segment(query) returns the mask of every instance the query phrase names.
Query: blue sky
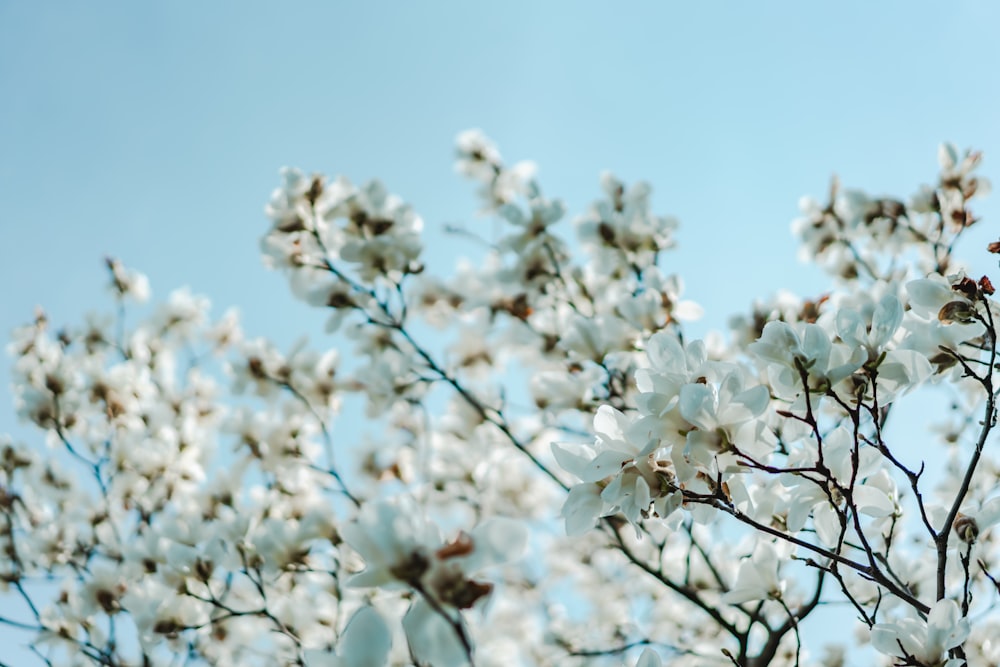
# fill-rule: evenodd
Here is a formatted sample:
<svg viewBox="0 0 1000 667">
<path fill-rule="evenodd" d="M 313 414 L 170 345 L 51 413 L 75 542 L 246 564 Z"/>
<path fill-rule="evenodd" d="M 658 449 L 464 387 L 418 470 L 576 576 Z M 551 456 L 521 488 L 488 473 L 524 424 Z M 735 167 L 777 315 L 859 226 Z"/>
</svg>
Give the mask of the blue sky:
<svg viewBox="0 0 1000 667">
<path fill-rule="evenodd" d="M 579 213 L 598 193 L 598 175 L 604 169 L 653 183 L 657 210 L 681 218 L 680 247 L 665 264 L 686 278 L 687 295 L 706 306 L 705 326 L 722 327 L 728 315 L 782 286 L 817 294 L 825 284 L 818 272 L 798 264 L 788 226 L 802 194 L 824 195 L 831 174 L 876 193 L 907 195 L 936 174 L 936 145 L 944 139 L 986 151 L 984 174 L 999 182 L 1000 4 L 969 0 L 950 2 L 760 2 L 646 3 L 548 2 L 326 3 L 316 2 L 32 3 L 0 0 L 0 285 L 0 332 L 7 333 L 43 305 L 56 323 L 76 322 L 86 310 L 105 306 L 103 256 L 112 255 L 148 273 L 157 297 L 183 284 L 211 296 L 218 311 L 239 304 L 248 332 L 288 343 L 304 332 L 321 339 L 321 317 L 289 298 L 283 279 L 261 268 L 256 242 L 266 226 L 262 210 L 282 165 L 346 175 L 359 182 L 377 175 L 424 215 L 433 260 L 449 263 L 459 250 L 437 230 L 445 223 L 479 224 L 470 190 L 452 171 L 452 140 L 459 130 L 479 126 L 498 142 L 506 160 L 536 159 L 544 189 Z M 978 248 L 997 237 L 997 203 L 990 199 L 976 209 L 988 220 L 962 248 L 981 272 L 997 268 Z M 0 371 L 0 406 L 11 404 L 6 363 Z M 17 429 L 10 409 L 2 408 L 0 432 Z"/>
</svg>

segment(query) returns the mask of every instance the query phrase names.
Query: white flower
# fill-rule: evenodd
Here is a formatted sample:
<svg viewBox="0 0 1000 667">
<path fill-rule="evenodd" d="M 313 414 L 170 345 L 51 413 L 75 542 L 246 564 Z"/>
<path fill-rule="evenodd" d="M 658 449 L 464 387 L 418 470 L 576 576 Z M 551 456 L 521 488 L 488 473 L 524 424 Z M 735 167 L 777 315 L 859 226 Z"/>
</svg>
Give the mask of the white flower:
<svg viewBox="0 0 1000 667">
<path fill-rule="evenodd" d="M 468 576 L 481 569 L 516 559 L 526 547 L 527 532 L 523 525 L 510 519 L 496 517 L 486 520 L 467 534 L 463 532 L 453 542 L 443 543 L 436 525 L 426 519 L 414 504 L 404 499 L 377 502 L 363 509 L 357 522 L 346 525 L 341 530 L 342 538 L 365 559 L 366 569 L 349 580 L 348 585 L 358 587 L 383 586 L 395 583 L 404 583 L 436 598 L 439 602 L 461 609 L 467 608 L 489 593 L 489 585 L 472 581 Z"/>
<path fill-rule="evenodd" d="M 412 652 L 424 663 L 444 667 L 464 665 L 466 651 L 456 629 L 467 632 L 459 612 L 477 605 L 492 592 L 492 584 L 471 580 L 470 575 L 478 570 L 507 562 L 520 556 L 527 544 L 527 531 L 523 525 L 510 519 L 493 518 L 483 522 L 468 534 L 462 532 L 453 542 L 442 544 L 436 527 L 420 515 L 413 504 L 404 500 L 378 502 L 363 509 L 358 521 L 342 528 L 343 540 L 360 553 L 366 562 L 366 569 L 348 582 L 352 586 L 382 586 L 403 583 L 420 593 L 403 619 L 403 626 Z"/>
<path fill-rule="evenodd" d="M 869 360 L 874 360 L 890 340 L 898 328 L 903 318 L 902 305 L 894 295 L 888 294 L 876 306 L 869 328 L 860 313 L 852 309 L 842 308 L 837 314 L 836 324 L 838 334 L 845 343 L 851 346 L 863 347 L 868 353 Z"/>
<path fill-rule="evenodd" d="M 779 553 L 776 545 L 766 542 L 759 542 L 750 558 L 744 560 L 740 565 L 735 582 L 729 591 L 722 596 L 721 602 L 728 604 L 738 604 L 753 600 L 780 599 L 785 591 L 786 582 L 778 577 L 778 562 L 789 555 L 790 547 L 781 544 L 783 553 Z"/>
<path fill-rule="evenodd" d="M 479 129 L 470 129 L 461 132 L 456 139 L 456 159 L 455 169 L 460 173 L 480 181 L 488 181 L 493 178 L 501 162 L 501 156 L 495 144 Z"/>
<path fill-rule="evenodd" d="M 771 452 L 772 439 L 764 424 L 757 420 L 765 411 L 770 398 L 767 388 L 760 384 L 747 388 L 742 369 L 735 367 L 717 384 L 708 382 L 687 384 L 681 388 L 678 406 L 681 416 L 696 428 L 687 433 L 685 455 L 690 461 L 706 468 L 710 467 L 719 455 L 729 452 L 734 447 L 756 459 L 762 458 Z"/>
<path fill-rule="evenodd" d="M 610 514 L 619 509 L 631 523 L 636 524 L 653 504 L 658 516 L 665 518 L 679 505 L 680 494 L 663 489 L 662 480 L 670 475 L 666 468 L 667 464 L 656 456 L 661 444 L 658 439 L 639 436 L 628 417 L 611 406 L 600 406 L 594 418 L 595 447 L 580 445 L 575 447 L 554 443 L 552 449 L 558 464 L 590 486 L 598 482 L 603 488 L 600 492 L 601 506 L 597 514 L 596 486 L 572 491 L 563 508 L 562 516 L 567 519 L 568 534 L 577 534 L 592 526 L 598 515 Z M 643 446 L 636 445 L 641 438 Z"/>
<path fill-rule="evenodd" d="M 413 504 L 404 500 L 378 502 L 367 506 L 362 511 L 358 521 L 342 527 L 341 534 L 345 542 L 361 555 L 365 562 L 366 569 L 349 580 L 348 585 L 360 587 L 380 586 L 396 582 L 418 581 L 430 568 L 431 551 L 441 540 L 437 527 L 430 523 Z"/>
<path fill-rule="evenodd" d="M 983 325 L 971 318 L 978 306 L 964 297 L 962 293 L 951 288 L 951 281 L 939 275 L 933 275 L 927 278 L 909 282 L 906 286 L 910 308 L 905 317 L 903 326 L 907 333 L 901 346 L 926 356 L 939 372 L 953 367 L 960 371 L 954 356 L 942 351 L 942 347 L 952 350 L 958 350 L 960 344 L 983 334 Z M 967 356 L 971 348 L 962 350 Z"/>
<path fill-rule="evenodd" d="M 887 493 L 874 484 L 865 484 L 866 477 L 876 474 L 882 461 L 879 452 L 872 448 L 861 448 L 858 453 L 859 464 L 856 475 L 852 469 L 852 457 L 853 437 L 848 427 L 840 427 L 827 434 L 823 440 L 823 459 L 833 478 L 845 489 L 855 479 L 852 495 L 854 505 L 860 513 L 873 517 L 885 517 L 895 512 L 895 504 Z M 797 475 L 788 475 L 782 481 L 790 490 L 789 510 L 786 519 L 787 528 L 793 533 L 801 530 L 811 512 L 815 530 L 822 543 L 831 546 L 837 543 L 841 530 L 838 508 L 831 504 L 830 497 L 839 502 L 838 494 L 833 488 L 825 490 L 812 481 Z M 788 464 L 805 467 L 817 465 L 819 453 L 814 441 L 808 440 L 801 450 L 790 460 Z"/>
<path fill-rule="evenodd" d="M 834 385 L 848 377 L 861 367 L 868 359 L 863 348 L 831 343 L 829 334 L 820 325 L 808 323 L 800 326 L 798 330 L 786 322 L 773 321 L 766 324 L 758 341 L 747 346 L 748 351 L 769 364 L 770 378 L 775 389 L 783 394 L 793 395 L 802 389 L 801 369 L 805 369 L 812 383 Z"/>
<path fill-rule="evenodd" d="M 871 637 L 872 645 L 881 652 L 888 655 L 918 661 L 922 665 L 930 667 L 958 667 L 964 663 L 960 659 L 945 660 L 945 651 L 960 645 L 968 636 L 970 631 L 968 620 L 961 617 L 958 605 L 952 599 L 944 599 L 937 602 L 931 609 L 926 621 L 914 618 L 906 618 L 894 623 L 879 623 L 872 628 Z"/>
</svg>

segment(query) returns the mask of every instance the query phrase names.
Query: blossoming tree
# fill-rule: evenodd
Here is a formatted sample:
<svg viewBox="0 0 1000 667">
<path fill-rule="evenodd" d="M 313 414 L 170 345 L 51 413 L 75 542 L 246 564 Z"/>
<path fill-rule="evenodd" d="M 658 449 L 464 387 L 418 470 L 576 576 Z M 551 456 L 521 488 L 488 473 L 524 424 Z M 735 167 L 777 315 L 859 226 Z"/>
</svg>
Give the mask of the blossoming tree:
<svg viewBox="0 0 1000 667">
<path fill-rule="evenodd" d="M 509 166 L 483 135 L 467 131 L 458 140 L 458 170 L 478 184 L 483 210 L 505 224 L 476 263 L 462 263 L 452 276 L 422 263 L 421 218 L 377 181 L 363 186 L 288 169 L 268 205 L 263 260 L 286 277 L 294 296 L 327 313 L 342 347 L 281 349 L 244 335 L 233 311 L 212 320 L 207 300 L 179 290 L 154 310 L 135 305 L 149 294 L 145 277 L 109 259 L 114 308 L 77 326 L 54 328 L 43 313 L 13 336 L 16 409 L 37 435 L 26 443 L 0 438 L 0 575 L 4 603 L 0 621 L 47 665 L 297 665 L 346 667 L 488 665 L 844 665 L 847 644 L 870 644 L 885 665 L 996 665 L 1000 660 L 1000 545 L 989 529 L 1000 517 L 1000 459 L 996 454 L 997 311 L 990 278 L 968 275 L 952 250 L 964 231 L 978 222 L 968 204 L 987 187 L 974 173 L 980 155 L 942 147 L 939 179 L 907 200 L 874 197 L 833 184 L 827 202 L 806 201 L 794 227 L 805 255 L 830 273 L 831 289 L 822 295 L 782 294 L 734 316 L 729 335 L 691 341 L 683 327 L 700 309 L 681 298 L 681 281 L 660 268 L 678 223 L 650 212 L 648 186 L 602 177 L 602 197 L 574 221 L 575 240 L 564 239 L 565 207 L 544 193 L 529 162 Z M 917 385 L 935 385 L 949 397 L 922 442 L 894 441 L 885 428 Z M 857 626 L 823 651 L 804 640 L 803 625 L 818 608 L 843 604 Z M 341 436 L 361 405 L 381 426 L 377 437 Z"/>
</svg>

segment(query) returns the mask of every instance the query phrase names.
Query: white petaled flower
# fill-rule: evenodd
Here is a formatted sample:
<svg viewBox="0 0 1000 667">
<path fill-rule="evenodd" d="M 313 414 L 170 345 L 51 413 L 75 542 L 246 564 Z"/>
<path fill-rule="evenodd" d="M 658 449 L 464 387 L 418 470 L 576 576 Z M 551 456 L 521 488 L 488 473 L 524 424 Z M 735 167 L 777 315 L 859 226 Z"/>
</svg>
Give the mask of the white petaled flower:
<svg viewBox="0 0 1000 667">
<path fill-rule="evenodd" d="M 771 452 L 773 440 L 764 423 L 758 420 L 768 406 L 770 396 L 766 387 L 758 385 L 747 388 L 742 370 L 735 366 L 718 384 L 708 382 L 687 384 L 681 388 L 678 406 L 681 416 L 695 428 L 687 433 L 684 453 L 689 462 L 703 468 L 707 472 L 715 472 L 712 467 L 725 468 L 735 466 L 736 461 L 732 455 L 723 456 L 737 450 L 758 460 L 765 457 Z M 720 457 L 727 459 L 719 463 Z"/>
<path fill-rule="evenodd" d="M 772 388 L 783 396 L 789 397 L 798 394 L 802 388 L 802 371 L 806 371 L 811 389 L 823 385 L 830 387 L 849 377 L 868 360 L 864 348 L 832 343 L 829 335 L 821 325 L 808 323 L 796 328 L 785 322 L 773 321 L 766 324 L 758 341 L 746 346 L 749 351 L 767 364 Z"/>
<path fill-rule="evenodd" d="M 620 510 L 631 523 L 636 524 L 651 507 L 658 516 L 666 517 L 679 505 L 680 493 L 666 489 L 663 482 L 673 476 L 667 469 L 669 463 L 658 459 L 657 452 L 661 449 L 660 440 L 646 437 L 643 446 L 639 446 L 628 417 L 612 407 L 605 405 L 599 408 L 594 418 L 595 446 L 581 445 L 575 447 L 554 443 L 552 449 L 558 464 L 585 482 L 582 489 L 575 486 L 563 507 L 562 516 L 567 519 L 567 532 L 577 534 L 593 526 L 598 517 Z"/>
<path fill-rule="evenodd" d="M 402 621 L 412 653 L 423 663 L 445 667 L 464 664 L 467 654 L 456 628 L 466 632 L 459 611 L 477 606 L 491 594 L 492 584 L 471 579 L 471 575 L 481 569 L 502 564 L 519 557 L 528 544 L 525 526 L 510 519 L 494 518 L 485 521 L 468 533 L 462 533 L 452 542 L 443 544 L 436 526 L 421 515 L 415 505 L 405 500 L 379 501 L 363 509 L 357 522 L 344 526 L 341 532 L 343 539 L 365 559 L 366 569 L 349 580 L 349 586 L 378 586 L 407 585 L 420 593 Z"/>
<path fill-rule="evenodd" d="M 637 405 L 642 413 L 656 417 L 662 417 L 675 407 L 682 387 L 705 374 L 704 370 L 707 363 L 707 352 L 703 341 L 695 341 L 683 346 L 675 335 L 664 331 L 654 334 L 646 343 L 646 356 L 650 367 L 637 369 L 635 376 L 636 386 L 640 393 L 636 400 Z"/>
<path fill-rule="evenodd" d="M 877 518 L 891 515 L 895 510 L 895 504 L 889 494 L 874 484 L 866 484 L 865 480 L 877 472 L 882 462 L 881 456 L 876 449 L 865 447 L 858 451 L 858 468 L 856 472 L 852 469 L 853 436 L 847 427 L 839 427 L 823 437 L 823 460 L 833 477 L 842 488 L 848 488 L 853 477 L 855 481 L 852 491 L 854 506 L 860 513 Z M 810 513 L 813 518 L 813 525 L 820 540 L 824 545 L 833 546 L 838 542 L 841 530 L 839 505 L 843 500 L 835 488 L 824 489 L 812 481 L 798 475 L 786 475 L 781 481 L 789 488 L 790 496 L 786 525 L 789 531 L 797 532 L 803 528 Z M 819 451 L 814 441 L 809 440 L 789 460 L 789 465 L 795 467 L 814 467 L 819 462 Z M 831 503 L 831 498 L 838 503 L 837 508 Z"/>
<path fill-rule="evenodd" d="M 941 599 L 932 607 L 926 621 L 915 618 L 906 618 L 894 623 L 879 623 L 872 628 L 871 639 L 873 647 L 884 654 L 909 660 L 917 660 L 919 664 L 931 667 L 960 667 L 966 663 L 958 658 L 946 659 L 945 652 L 963 643 L 969 635 L 970 629 L 968 620 L 962 617 L 958 606 L 952 599 Z"/>
<path fill-rule="evenodd" d="M 851 346 L 863 347 L 868 353 L 869 360 L 875 360 L 882 350 L 889 342 L 902 322 L 903 310 L 898 298 L 891 294 L 883 297 L 874 310 L 869 328 L 860 313 L 855 310 L 844 308 L 837 312 L 836 325 L 838 334 L 845 343 Z"/>
<path fill-rule="evenodd" d="M 906 334 L 901 346 L 926 356 L 938 372 L 953 368 L 957 374 L 962 371 L 953 355 L 941 349 L 957 350 L 962 343 L 982 335 L 984 326 L 973 318 L 979 311 L 979 305 L 969 300 L 959 291 L 952 289 L 952 284 L 961 280 L 962 275 L 946 278 L 936 273 L 926 278 L 909 282 L 906 286 L 910 308 L 905 315 L 903 324 Z M 970 347 L 962 352 L 968 356 Z"/>
<path fill-rule="evenodd" d="M 342 526 L 341 534 L 345 542 L 361 555 L 365 562 L 365 571 L 355 575 L 348 581 L 349 585 L 358 587 L 381 586 L 402 582 L 417 581 L 429 569 L 433 546 L 441 542 L 440 534 L 436 526 L 427 520 L 412 503 L 402 500 L 393 502 L 384 501 L 365 506 L 357 522 Z"/>
<path fill-rule="evenodd" d="M 720 601 L 727 604 L 738 604 L 753 600 L 780 599 L 785 592 L 786 582 L 778 576 L 778 563 L 790 555 L 792 548 L 790 544 L 777 545 L 766 542 L 758 542 L 751 557 L 744 560 L 740 565 L 735 582 L 728 592 L 723 595 Z"/>
<path fill-rule="evenodd" d="M 456 139 L 456 171 L 477 180 L 488 182 L 495 176 L 501 164 L 501 156 L 495 144 L 480 129 L 471 129 L 460 132 Z"/>
<path fill-rule="evenodd" d="M 150 286 L 147 277 L 138 271 L 124 267 L 119 260 L 108 258 L 107 264 L 112 276 L 111 290 L 120 298 L 128 298 L 138 303 L 144 303 L 150 297 Z"/>
<path fill-rule="evenodd" d="M 573 318 L 564 332 L 558 344 L 560 348 L 564 349 L 574 358 L 584 361 L 592 361 L 599 364 L 604 362 L 606 356 L 617 350 L 627 349 L 635 334 L 625 321 L 613 315 L 589 317 L 579 316 Z"/>
</svg>

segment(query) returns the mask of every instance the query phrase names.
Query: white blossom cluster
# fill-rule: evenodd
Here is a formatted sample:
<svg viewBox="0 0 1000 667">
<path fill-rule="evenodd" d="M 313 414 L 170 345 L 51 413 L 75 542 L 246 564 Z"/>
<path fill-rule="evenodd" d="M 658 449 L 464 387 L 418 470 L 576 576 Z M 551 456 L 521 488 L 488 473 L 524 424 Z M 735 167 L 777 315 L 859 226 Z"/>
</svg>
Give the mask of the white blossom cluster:
<svg viewBox="0 0 1000 667">
<path fill-rule="evenodd" d="M 181 289 L 151 309 L 146 278 L 109 259 L 114 315 L 91 315 L 82 327 L 55 328 L 41 311 L 10 342 L 17 413 L 36 435 L 27 443 L 0 436 L 0 620 L 46 665 L 297 665 L 314 667 L 608 665 L 843 667 L 855 645 L 868 646 L 884 665 L 979 667 L 1000 664 L 1000 545 L 990 529 L 1000 518 L 1000 458 L 996 454 L 997 310 L 989 277 L 969 276 L 955 253 L 956 243 L 977 220 L 969 205 L 989 187 L 975 172 L 981 156 L 942 147 L 939 180 L 906 200 L 832 187 L 828 203 L 805 200 L 795 228 L 805 257 L 831 272 L 831 289 L 820 296 L 782 292 L 733 317 L 729 339 L 690 340 L 683 327 L 702 310 L 683 298 L 683 280 L 663 270 L 663 257 L 676 246 L 678 222 L 651 211 L 649 186 L 602 175 L 600 199 L 573 219 L 562 202 L 545 194 L 531 162 L 508 166 L 484 134 L 470 130 L 457 138 L 457 170 L 477 184 L 482 214 L 498 219 L 503 231 L 449 277 L 424 264 L 421 217 L 377 181 L 361 186 L 287 168 L 267 207 L 270 227 L 261 241 L 265 264 L 284 273 L 295 297 L 327 313 L 338 345 L 316 349 L 303 340 L 288 351 L 244 335 L 234 310 L 213 320 L 207 299 Z M 938 397 L 942 406 L 922 442 L 896 441 L 888 425 L 918 386 Z M 804 631 L 813 613 L 831 603 L 846 606 L 857 620 L 853 639 L 816 647 Z M 364 412 L 378 435 L 343 438 L 344 426 L 356 433 Z"/>
</svg>

